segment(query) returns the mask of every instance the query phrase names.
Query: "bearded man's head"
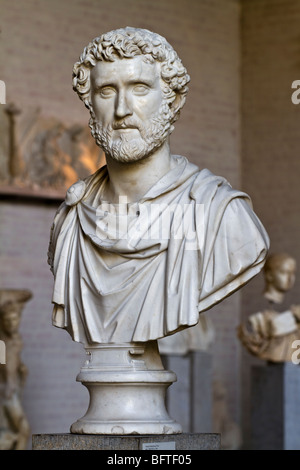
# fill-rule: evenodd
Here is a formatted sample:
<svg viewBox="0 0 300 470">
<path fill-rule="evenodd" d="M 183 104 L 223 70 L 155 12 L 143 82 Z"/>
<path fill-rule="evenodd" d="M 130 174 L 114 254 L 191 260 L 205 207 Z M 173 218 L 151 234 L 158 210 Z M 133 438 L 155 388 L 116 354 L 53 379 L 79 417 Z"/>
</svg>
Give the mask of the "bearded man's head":
<svg viewBox="0 0 300 470">
<path fill-rule="evenodd" d="M 172 46 L 161 36 L 144 29 L 128 27 L 114 30 L 94 39 L 84 50 L 79 59 L 73 67 L 73 87 L 90 112 L 91 117 L 89 123 L 93 137 L 106 154 L 119 161 L 125 162 L 138 160 L 152 153 L 163 144 L 174 128 L 173 124 L 178 118 L 185 101 L 188 90 L 187 85 L 190 79 L 184 66 Z M 112 62 L 124 59 L 132 59 L 140 56 L 144 62 L 149 64 L 158 63 L 160 68 L 162 99 L 160 106 L 147 122 L 143 122 L 135 117 L 127 116 L 123 120 L 117 119 L 105 128 L 98 121 L 93 107 L 92 100 L 91 73 L 96 64 L 102 61 Z M 125 133 L 117 139 L 112 138 L 114 128 L 131 127 L 137 128 L 140 134 L 139 138 L 128 138 Z"/>
</svg>

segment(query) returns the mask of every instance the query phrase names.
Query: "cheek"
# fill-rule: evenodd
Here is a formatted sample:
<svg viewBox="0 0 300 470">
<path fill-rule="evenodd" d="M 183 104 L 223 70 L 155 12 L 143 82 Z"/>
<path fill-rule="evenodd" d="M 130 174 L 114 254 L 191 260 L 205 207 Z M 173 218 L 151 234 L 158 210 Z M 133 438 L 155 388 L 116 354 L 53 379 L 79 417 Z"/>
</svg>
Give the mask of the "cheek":
<svg viewBox="0 0 300 470">
<path fill-rule="evenodd" d="M 287 287 L 290 283 L 290 279 L 288 274 L 282 274 L 278 279 L 278 283 L 284 287 Z"/>
<path fill-rule="evenodd" d="M 290 284 L 294 284 L 295 280 L 295 276 L 293 273 L 291 276 L 290 274 L 289 280 Z"/>
<path fill-rule="evenodd" d="M 112 120 L 114 107 L 112 101 L 113 100 L 102 100 L 95 98 L 92 101 L 93 110 L 95 115 L 98 122 L 102 124 L 106 124 Z"/>
<path fill-rule="evenodd" d="M 276 286 L 280 286 L 284 281 L 283 276 L 278 273 L 274 275 L 273 276 L 271 280 L 272 281 L 270 282 Z"/>
<path fill-rule="evenodd" d="M 140 98 L 136 100 L 135 101 L 134 108 L 137 115 L 140 115 L 147 118 L 151 118 L 153 115 L 157 114 L 159 110 L 162 105 L 163 101 L 162 97 L 160 93 L 152 93 L 146 97 Z"/>
</svg>

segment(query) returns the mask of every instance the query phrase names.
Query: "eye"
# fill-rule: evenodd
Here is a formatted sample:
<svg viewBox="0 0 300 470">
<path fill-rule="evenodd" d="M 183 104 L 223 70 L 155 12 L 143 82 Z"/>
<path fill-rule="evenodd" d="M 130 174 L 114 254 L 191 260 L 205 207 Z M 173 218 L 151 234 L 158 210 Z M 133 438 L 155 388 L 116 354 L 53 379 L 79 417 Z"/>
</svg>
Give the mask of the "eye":
<svg viewBox="0 0 300 470">
<path fill-rule="evenodd" d="M 137 84 L 133 87 L 133 91 L 135 95 L 137 95 L 142 96 L 147 94 L 150 90 L 149 86 L 145 84 L 139 84 L 141 83 Z"/>
<path fill-rule="evenodd" d="M 99 89 L 99 93 L 102 98 L 108 98 L 112 97 L 115 93 L 115 89 L 113 87 L 109 86 L 104 86 Z"/>
</svg>

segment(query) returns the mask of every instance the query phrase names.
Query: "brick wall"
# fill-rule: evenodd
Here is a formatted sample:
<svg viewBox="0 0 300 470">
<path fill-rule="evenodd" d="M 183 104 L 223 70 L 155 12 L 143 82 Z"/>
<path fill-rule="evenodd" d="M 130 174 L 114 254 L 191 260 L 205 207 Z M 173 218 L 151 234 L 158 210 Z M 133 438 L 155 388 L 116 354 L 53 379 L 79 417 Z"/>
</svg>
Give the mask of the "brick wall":
<svg viewBox="0 0 300 470">
<path fill-rule="evenodd" d="M 42 203 L 18 201 L 10 202 L 0 203 L 0 256 L 1 260 L 0 279 L 0 288 L 25 288 L 32 291 L 33 297 L 26 305 L 23 311 L 20 329 L 24 344 L 22 356 L 24 362 L 29 370 L 29 374 L 24 390 L 23 403 L 33 432 L 69 432 L 68 426 L 84 412 L 87 404 L 87 397 L 83 386 L 75 382 L 76 376 L 84 360 L 84 356 L 81 346 L 68 340 L 67 334 L 63 330 L 58 330 L 51 325 L 51 317 L 52 275 L 47 265 L 47 249 L 49 237 L 49 232 L 56 209 L 56 205 Z"/>
<path fill-rule="evenodd" d="M 299 149 L 300 145 L 300 105 L 294 105 L 291 100 L 292 91 L 291 87 L 292 81 L 300 79 L 299 40 L 300 2 L 296 0 L 247 0 L 243 2 L 242 17 L 242 175 L 243 187 L 252 197 L 253 203 L 270 236 L 272 252 L 285 251 L 294 256 L 300 266 L 300 246 L 299 242 L 300 222 L 299 210 L 300 198 L 300 187 L 299 183 L 300 167 Z M 242 290 L 242 314 L 244 318 L 262 308 L 261 291 L 265 285 L 261 274 Z M 243 398 L 243 419 L 245 440 L 249 445 L 249 414 L 250 366 L 258 362 L 245 352 L 243 356 L 242 370 Z M 283 311 L 293 303 L 299 303 L 300 276 L 298 275 L 295 286 L 287 295 L 281 307 Z"/>
<path fill-rule="evenodd" d="M 71 81 L 72 66 L 87 43 L 94 37 L 111 29 L 128 25 L 147 28 L 163 35 L 174 46 L 191 76 L 190 91 L 186 104 L 171 140 L 172 151 L 186 156 L 195 163 L 227 178 L 235 187 L 240 188 L 240 108 L 239 95 L 240 81 L 239 2 L 234 0 L 113 0 L 27 0 L 23 3 L 16 0 L 0 0 L 1 50 L 0 78 L 7 83 L 7 102 L 13 101 L 24 110 L 38 106 L 46 116 L 60 117 L 66 124 L 77 122 L 88 123 L 88 113 L 72 89 Z M 24 358 L 30 372 L 24 398 L 33 433 L 56 432 L 68 432 L 68 427 L 84 410 L 87 398 L 83 386 L 74 382 L 81 363 L 82 347 L 71 342 L 66 333 L 51 327 L 51 298 L 52 280 L 46 261 L 49 228 L 56 208 L 52 205 L 1 201 L 0 235 L 4 248 L 1 255 L 0 287 L 25 287 L 33 289 L 34 297 L 24 311 L 22 330 L 24 341 Z M 235 327 L 239 321 L 239 306 L 240 294 L 236 293 L 210 312 L 216 328 L 217 337 L 213 352 L 216 375 L 223 380 L 228 391 L 230 411 L 235 419 L 239 420 L 239 347 L 235 335 Z"/>
<path fill-rule="evenodd" d="M 39 106 L 46 115 L 60 116 L 66 123 L 88 121 L 88 112 L 72 90 L 71 82 L 72 66 L 89 41 L 96 36 L 112 29 L 128 25 L 146 28 L 159 33 L 166 37 L 181 57 L 191 76 L 190 94 L 173 136 L 172 145 L 174 152 L 186 154 L 193 160 L 229 178 L 234 185 L 239 184 L 238 144 L 239 122 L 239 97 L 237 92 L 239 87 L 239 3 L 234 0 L 133 0 L 122 1 L 98 0 L 28 0 L 22 3 L 17 0 L 1 0 L 1 52 L 4 59 L 0 70 L 1 78 L 7 85 L 7 101 L 14 101 L 22 108 Z"/>
</svg>

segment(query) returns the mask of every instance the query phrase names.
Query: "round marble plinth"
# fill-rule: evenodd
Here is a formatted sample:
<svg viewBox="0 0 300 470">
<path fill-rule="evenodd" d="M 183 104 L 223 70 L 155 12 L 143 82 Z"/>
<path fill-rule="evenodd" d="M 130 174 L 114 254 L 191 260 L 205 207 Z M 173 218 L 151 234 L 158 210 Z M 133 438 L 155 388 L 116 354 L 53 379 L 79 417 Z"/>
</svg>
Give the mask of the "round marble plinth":
<svg viewBox="0 0 300 470">
<path fill-rule="evenodd" d="M 88 409 L 85 415 L 72 424 L 70 433 L 79 434 L 112 434 L 116 435 L 145 434 L 176 434 L 182 432 L 182 427 L 168 415 L 165 405 L 166 390 L 176 379 L 175 373 L 164 370 L 160 358 L 156 344 L 143 344 L 130 343 L 119 345 L 104 345 L 93 349 L 87 348 L 88 359 L 77 378 L 88 389 L 90 398 Z"/>
</svg>

